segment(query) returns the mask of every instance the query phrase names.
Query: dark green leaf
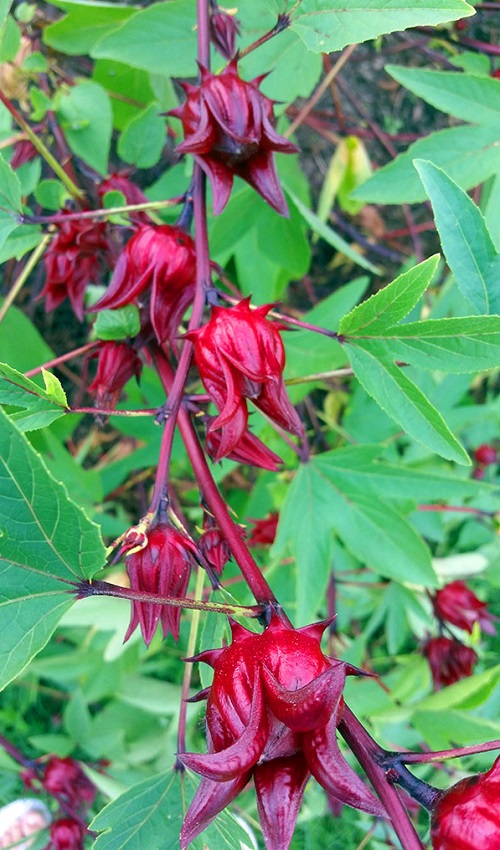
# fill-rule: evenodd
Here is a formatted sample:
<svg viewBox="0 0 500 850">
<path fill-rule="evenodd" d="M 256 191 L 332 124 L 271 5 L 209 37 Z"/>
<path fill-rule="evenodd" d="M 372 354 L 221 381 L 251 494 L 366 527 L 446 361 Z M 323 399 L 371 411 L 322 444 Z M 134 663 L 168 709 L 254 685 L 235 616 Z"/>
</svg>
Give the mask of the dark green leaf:
<svg viewBox="0 0 500 850">
<path fill-rule="evenodd" d="M 0 155 L 0 248 L 2 247 L 13 230 L 17 229 L 18 223 L 14 214 L 21 211 L 21 189 L 18 177 L 7 162 Z"/>
<path fill-rule="evenodd" d="M 101 833 L 93 845 L 98 850 L 171 850 L 178 850 L 179 836 L 186 805 L 185 796 L 190 797 L 195 783 L 191 775 L 168 771 L 138 783 L 102 810 L 92 822 L 91 828 Z M 189 845 L 195 850 L 211 847 L 218 850 L 241 850 L 242 845 L 249 843 L 249 837 L 228 812 L 224 811 L 218 815 L 214 823 Z"/>
<path fill-rule="evenodd" d="M 79 0 L 53 0 L 52 4 L 69 13 L 58 21 L 44 28 L 43 37 L 45 44 L 61 52 L 72 55 L 79 55 L 88 53 L 97 42 L 109 33 L 117 29 L 122 23 L 133 15 L 135 11 L 134 7 L 103 2 L 92 2 L 86 3 Z"/>
<path fill-rule="evenodd" d="M 165 119 L 159 114 L 161 110 L 158 104 L 154 101 L 146 109 L 132 118 L 121 135 L 118 145 L 118 154 L 126 162 L 134 165 L 138 168 L 150 168 L 158 163 L 164 146 L 166 142 Z"/>
<path fill-rule="evenodd" d="M 474 307 L 475 312 L 482 314 L 500 313 L 500 259 L 481 212 L 465 192 L 443 171 L 430 162 L 416 160 L 415 165 L 432 205 L 437 228 L 448 264 L 462 293 Z M 487 80 L 496 84 L 500 94 L 500 80 Z"/>
</svg>

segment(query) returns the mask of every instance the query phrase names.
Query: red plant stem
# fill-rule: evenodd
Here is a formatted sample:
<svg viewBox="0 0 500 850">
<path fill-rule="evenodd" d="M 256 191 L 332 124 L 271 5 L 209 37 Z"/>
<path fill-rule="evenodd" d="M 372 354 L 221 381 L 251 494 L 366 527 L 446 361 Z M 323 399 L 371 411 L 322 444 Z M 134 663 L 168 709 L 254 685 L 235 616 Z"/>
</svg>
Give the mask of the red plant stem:
<svg viewBox="0 0 500 850">
<path fill-rule="evenodd" d="M 39 373 L 44 369 L 46 370 L 57 366 L 62 363 L 75 358 L 91 350 L 100 344 L 100 340 L 96 340 L 78 348 L 74 349 L 24 373 L 25 377 L 30 378 Z"/>
<path fill-rule="evenodd" d="M 126 599 L 130 601 L 137 601 L 187 609 L 209 611 L 231 615 L 237 614 L 252 617 L 257 617 L 264 613 L 264 605 L 250 606 L 206 602 L 186 597 L 168 597 L 145 591 L 136 590 L 100 580 L 94 580 L 90 582 L 82 581 L 76 585 L 76 592 L 78 600 L 92 596 L 108 596 Z M 74 593 L 74 590 L 69 592 Z"/>
<path fill-rule="evenodd" d="M 391 820 L 394 829 L 404 850 L 423 850 L 423 846 L 396 790 L 387 780 L 385 768 L 379 763 L 387 754 L 375 741 L 349 708 L 345 705 L 339 727 L 339 731 L 346 741 L 364 770 L 373 785 Z"/>
<path fill-rule="evenodd" d="M 484 516 L 489 517 L 494 516 L 495 513 L 472 507 L 464 506 L 451 506 L 441 505 L 423 504 L 417 506 L 417 511 L 432 512 L 451 512 L 471 514 L 477 516 Z"/>
<path fill-rule="evenodd" d="M 2 747 L 9 756 L 21 765 L 25 767 L 31 767 L 35 766 L 32 760 L 27 758 L 21 751 L 17 748 L 4 736 L 0 734 L 0 747 Z"/>
<path fill-rule="evenodd" d="M 286 14 L 279 14 L 276 23 L 273 28 L 245 48 L 238 52 L 238 59 L 242 58 L 252 52 L 288 27 L 290 23 L 290 16 Z"/>
<path fill-rule="evenodd" d="M 225 502 L 218 489 L 212 475 L 192 422 L 187 412 L 181 407 L 178 412 L 178 426 L 203 498 L 206 502 L 230 548 L 233 556 L 257 602 L 263 604 L 277 605 L 277 600 L 254 559 L 241 537 L 240 529 L 231 517 Z M 158 352 L 154 358 L 162 382 L 167 392 L 174 379 L 172 367 L 162 353 Z"/>
<path fill-rule="evenodd" d="M 416 753 L 399 753 L 395 754 L 395 760 L 405 764 L 434 762 L 444 759 L 463 757 L 469 755 L 487 752 L 500 748 L 500 740 L 495 740 L 490 742 L 445 750 L 432 752 Z"/>
</svg>

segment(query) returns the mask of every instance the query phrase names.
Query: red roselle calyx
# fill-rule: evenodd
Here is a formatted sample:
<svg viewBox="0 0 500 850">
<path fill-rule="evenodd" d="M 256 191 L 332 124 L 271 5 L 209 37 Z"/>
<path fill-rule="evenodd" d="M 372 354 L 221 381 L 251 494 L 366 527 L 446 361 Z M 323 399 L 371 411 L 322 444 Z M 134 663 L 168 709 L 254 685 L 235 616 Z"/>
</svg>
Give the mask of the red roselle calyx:
<svg viewBox="0 0 500 850">
<path fill-rule="evenodd" d="M 433 810 L 431 821 L 431 837 L 433 850 L 495 850 L 500 847 L 500 757 L 498 757 L 490 770 L 486 773 L 463 779 L 440 796 Z"/>
<path fill-rule="evenodd" d="M 428 639 L 422 648 L 423 653 L 428 660 L 435 689 L 439 690 L 444 686 L 450 685 L 472 674 L 474 665 L 477 661 L 478 657 L 474 650 L 457 640 L 442 636 Z"/>
<path fill-rule="evenodd" d="M 204 520 L 204 532 L 198 542 L 198 548 L 205 559 L 217 575 L 221 575 L 224 567 L 231 557 L 231 551 L 227 542 L 223 536 L 214 519 L 209 515 L 205 513 Z"/>
<path fill-rule="evenodd" d="M 304 433 L 302 424 L 287 395 L 283 379 L 283 371 L 285 364 L 285 353 L 278 326 L 265 317 L 272 308 L 270 304 L 251 310 L 250 299 L 246 298 L 234 307 L 214 307 L 209 322 L 197 330 L 192 331 L 185 335 L 194 343 L 194 356 L 204 387 L 220 413 L 209 427 L 209 433 L 221 429 L 221 440 L 214 460 L 219 460 L 235 451 L 247 429 L 248 419 L 247 399 L 251 399 L 257 408 L 278 425 L 296 436 L 303 437 Z"/>
<path fill-rule="evenodd" d="M 126 567 L 132 590 L 151 592 L 163 597 L 181 598 L 185 596 L 196 551 L 195 543 L 168 523 L 159 523 L 148 532 L 146 546 L 126 557 Z M 126 642 L 139 624 L 145 643 L 149 646 L 153 638 L 159 622 L 165 638 L 170 632 L 177 641 L 179 635 L 181 608 L 157 603 L 134 600 L 132 604 L 131 620 L 124 639 Z"/>
<path fill-rule="evenodd" d="M 476 622 L 480 625 L 481 629 L 490 634 L 495 634 L 495 628 L 492 623 L 492 615 L 488 612 L 486 604 L 479 599 L 464 581 L 457 580 L 446 585 L 441 589 L 437 591 L 433 600 L 434 613 L 440 619 L 471 633 Z"/>
<path fill-rule="evenodd" d="M 273 544 L 276 536 L 279 519 L 279 512 L 272 512 L 262 519 L 250 519 L 254 526 L 248 537 L 248 542 L 250 546 L 268 546 Z"/>
<path fill-rule="evenodd" d="M 348 765 L 338 749 L 336 731 L 343 709 L 342 694 L 347 673 L 352 672 L 346 663 L 326 657 L 320 649 L 321 635 L 329 623 L 314 624 L 298 630 L 285 626 L 275 614 L 263 634 L 253 633 L 232 622 L 232 644 L 225 648 L 203 652 L 195 659 L 209 664 L 214 670 L 213 683 L 209 691 L 206 716 L 208 754 L 181 753 L 178 759 L 203 777 L 185 818 L 180 838 L 181 848 L 185 848 L 243 789 L 253 777 L 260 820 L 267 850 L 286 850 L 290 844 L 306 783 L 312 774 L 328 793 L 345 804 L 384 817 L 385 811 L 371 791 Z"/>
<path fill-rule="evenodd" d="M 61 818 L 52 823 L 50 829 L 50 842 L 48 850 L 83 850 L 84 846 L 84 838 L 86 830 L 80 823 L 70 818 Z"/>
<path fill-rule="evenodd" d="M 96 788 L 84 772 L 79 763 L 70 757 L 64 758 L 52 756 L 46 764 L 42 781 L 42 785 L 48 793 L 65 802 L 73 809 L 79 811 L 85 811 L 93 802 L 97 792 Z"/>
<path fill-rule="evenodd" d="M 182 106 L 170 111 L 170 115 L 181 118 L 185 139 L 177 148 L 178 153 L 190 153 L 207 175 L 212 186 L 214 214 L 219 214 L 227 204 L 232 188 L 234 175 L 240 177 L 256 190 L 279 214 L 288 215 L 288 208 L 277 176 L 273 152 L 296 153 L 298 148 L 274 130 L 273 102 L 258 89 L 265 75 L 248 82 L 240 79 L 236 60 L 232 60 L 220 75 L 215 75 L 200 65 L 201 81 L 199 86 L 182 83 L 187 99 Z"/>
<path fill-rule="evenodd" d="M 139 228 L 128 242 L 119 258 L 107 292 L 91 307 L 91 312 L 107 309 L 116 309 L 135 302 L 141 307 L 148 305 L 149 320 L 159 343 L 174 339 L 183 315 L 194 298 L 196 261 L 194 242 L 191 237 L 180 228 L 168 225 L 155 226 L 146 225 Z"/>
<path fill-rule="evenodd" d="M 206 437 L 206 446 L 208 454 L 212 460 L 216 461 L 225 456 L 239 464 L 245 464 L 273 471 L 279 471 L 283 462 L 281 458 L 273 452 L 258 438 L 248 430 L 244 432 L 231 451 L 225 453 L 222 447 L 223 437 L 223 432 L 208 430 Z M 210 428 L 210 423 L 213 419 L 207 416 L 208 428 Z"/>
<path fill-rule="evenodd" d="M 46 311 L 54 311 L 68 296 L 77 319 L 83 321 L 83 308 L 86 288 L 89 283 L 96 283 L 100 281 L 102 264 L 111 265 L 111 252 L 106 233 L 107 225 L 103 222 L 94 222 L 87 220 L 69 220 L 57 226 L 57 232 L 47 249 L 44 256 L 46 275 L 46 283 L 38 298 L 45 298 Z"/>
<path fill-rule="evenodd" d="M 102 342 L 98 351 L 92 354 L 92 357 L 98 356 L 98 363 L 96 376 L 88 388 L 88 392 L 94 396 L 96 407 L 104 409 L 114 409 L 118 401 L 124 386 L 134 376 L 139 379 L 142 369 L 142 362 L 133 348 L 126 342 Z"/>
</svg>

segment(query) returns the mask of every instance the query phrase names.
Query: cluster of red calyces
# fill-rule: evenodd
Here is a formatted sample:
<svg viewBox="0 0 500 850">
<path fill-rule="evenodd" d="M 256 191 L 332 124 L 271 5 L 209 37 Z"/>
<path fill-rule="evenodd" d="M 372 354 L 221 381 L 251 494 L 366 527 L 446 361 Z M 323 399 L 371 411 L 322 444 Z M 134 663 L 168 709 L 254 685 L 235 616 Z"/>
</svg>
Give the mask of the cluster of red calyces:
<svg viewBox="0 0 500 850">
<path fill-rule="evenodd" d="M 433 810 L 431 821 L 431 832 L 432 846 L 434 850 L 496 850 L 500 845 L 500 756 L 488 772 L 463 779 L 440 796 Z"/>
<path fill-rule="evenodd" d="M 212 186 L 214 214 L 219 214 L 227 204 L 232 189 L 234 176 L 240 177 L 256 190 L 279 214 L 288 215 L 288 209 L 275 167 L 274 152 L 295 153 L 299 149 L 276 131 L 274 127 L 273 102 L 258 89 L 265 75 L 248 82 L 241 79 L 238 72 L 237 61 L 233 60 L 218 76 L 201 67 L 201 85 L 182 84 L 187 96 L 186 103 L 168 113 L 181 119 L 184 133 L 184 140 L 177 148 L 178 153 L 190 153 L 207 175 Z"/>
<path fill-rule="evenodd" d="M 93 312 L 105 309 L 116 309 L 134 303 L 141 309 L 144 326 L 149 321 L 159 343 L 174 340 L 183 314 L 194 298 L 196 259 L 194 243 L 191 237 L 181 228 L 168 225 L 144 225 L 139 228 L 129 241 L 119 258 L 107 291 L 92 307 Z"/>
<path fill-rule="evenodd" d="M 323 655 L 320 645 L 321 637 L 328 623 L 319 623 L 298 630 L 284 624 L 275 614 L 263 634 L 252 633 L 236 623 L 231 624 L 232 644 L 225 648 L 202 652 L 196 659 L 213 666 L 214 676 L 208 695 L 206 718 L 208 754 L 181 753 L 178 759 L 203 777 L 186 816 L 181 833 L 181 848 L 186 847 L 253 779 L 262 831 L 267 850 L 285 850 L 289 847 L 306 784 L 311 774 L 328 793 L 343 803 L 379 816 L 384 816 L 384 810 L 371 791 L 345 761 L 338 747 L 336 730 L 343 711 L 343 691 L 346 675 L 353 671 L 346 663 Z"/>
<path fill-rule="evenodd" d="M 197 547 L 191 540 L 167 522 L 161 522 L 148 531 L 142 548 L 129 554 L 126 560 L 126 567 L 132 590 L 156 594 L 162 597 L 178 598 L 185 597 Z M 131 620 L 124 641 L 128 639 L 139 625 L 145 642 L 149 646 L 160 622 L 164 638 L 170 633 L 178 640 L 179 635 L 181 608 L 159 603 L 138 600 L 132 602 Z"/>
<path fill-rule="evenodd" d="M 296 436 L 303 437 L 304 433 L 301 422 L 287 395 L 283 377 L 285 354 L 280 334 L 280 326 L 269 321 L 266 317 L 273 305 L 265 305 L 252 309 L 248 297 L 232 308 L 214 307 L 209 322 L 198 330 L 188 332 L 187 337 L 194 343 L 194 357 L 205 389 L 219 411 L 219 415 L 210 423 L 209 432 L 220 430 L 220 439 L 214 459 L 219 460 L 239 449 L 242 439 L 247 432 L 248 422 L 247 398 L 260 410 L 275 423 Z"/>
<path fill-rule="evenodd" d="M 51 756 L 42 769 L 38 767 L 25 770 L 22 777 L 26 786 L 34 790 L 43 790 L 54 798 L 59 805 L 64 816 L 54 820 L 50 827 L 50 842 L 45 850 L 83 850 L 85 836 L 87 831 L 84 820 L 97 795 L 97 788 L 86 775 L 78 761 L 70 757 L 63 758 Z"/>
<path fill-rule="evenodd" d="M 47 311 L 55 310 L 68 296 L 74 312 L 78 319 L 83 322 L 85 293 L 88 283 L 99 283 L 102 265 L 112 265 L 112 256 L 105 223 L 83 219 L 77 220 L 71 219 L 60 224 L 57 231 L 45 253 L 44 259 L 46 274 L 46 283 L 39 297 L 45 299 L 45 307 Z"/>
</svg>

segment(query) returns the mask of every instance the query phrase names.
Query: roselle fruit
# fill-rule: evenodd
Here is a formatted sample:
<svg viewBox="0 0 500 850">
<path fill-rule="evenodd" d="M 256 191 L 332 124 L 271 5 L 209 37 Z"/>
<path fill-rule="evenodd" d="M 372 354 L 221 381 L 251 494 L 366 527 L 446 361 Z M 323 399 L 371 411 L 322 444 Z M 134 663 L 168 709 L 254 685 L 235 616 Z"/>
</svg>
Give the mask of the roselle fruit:
<svg viewBox="0 0 500 850">
<path fill-rule="evenodd" d="M 440 619 L 471 633 L 476 622 L 480 625 L 481 629 L 490 634 L 495 634 L 495 628 L 492 623 L 492 615 L 488 612 L 486 603 L 481 601 L 467 585 L 464 581 L 457 580 L 446 585 L 436 592 L 433 601 L 434 613 Z"/>
<path fill-rule="evenodd" d="M 500 846 L 500 756 L 488 772 L 463 779 L 441 795 L 433 809 L 431 820 L 431 837 L 433 850 L 498 850 Z"/>
</svg>

